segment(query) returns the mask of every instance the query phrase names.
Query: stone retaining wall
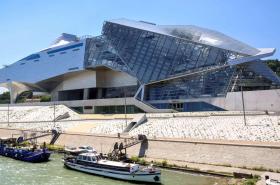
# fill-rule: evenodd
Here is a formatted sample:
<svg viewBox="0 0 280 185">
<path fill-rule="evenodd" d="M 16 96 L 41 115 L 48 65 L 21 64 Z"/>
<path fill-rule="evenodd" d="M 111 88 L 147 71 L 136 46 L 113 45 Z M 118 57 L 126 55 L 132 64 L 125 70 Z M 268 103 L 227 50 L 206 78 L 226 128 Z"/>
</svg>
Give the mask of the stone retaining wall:
<svg viewBox="0 0 280 185">
<path fill-rule="evenodd" d="M 267 145 L 255 145 L 253 146 L 233 144 L 228 144 L 225 142 L 218 143 L 200 142 L 169 141 L 170 140 L 149 140 L 147 149 L 145 153 L 146 157 L 162 160 L 162 159 L 184 161 L 197 163 L 201 163 L 241 167 L 263 167 L 267 169 L 280 169 L 280 146 L 274 145 L 269 146 Z M 56 144 L 63 145 L 73 146 L 88 145 L 92 145 L 99 151 L 106 153 L 112 149 L 114 142 L 122 142 L 116 136 L 101 136 L 62 134 Z M 129 155 L 138 155 L 140 151 L 140 145 L 130 147 L 127 151 Z"/>
<path fill-rule="evenodd" d="M 265 143 L 242 143 L 226 141 L 217 142 L 206 140 L 208 141 L 193 141 L 181 140 L 159 139 L 150 139 L 148 142 L 147 149 L 141 150 L 145 152 L 146 157 L 162 160 L 164 159 L 190 162 L 230 166 L 239 167 L 262 167 L 268 169 L 273 169 L 275 170 L 280 169 L 280 144 L 274 143 L 269 144 Z M 96 148 L 98 152 L 106 153 L 110 152 L 115 142 L 121 142 L 125 138 L 130 138 L 127 136 L 122 136 L 122 139 L 118 139 L 117 136 L 99 135 L 88 135 L 72 133 L 63 133 L 58 139 L 56 143 L 57 145 L 70 146 L 90 145 Z M 12 134 L 16 137 L 23 132 L 21 130 L 9 129 L 0 129 L 0 137 L 11 137 Z M 138 155 L 140 151 L 140 143 L 139 144 L 128 149 L 127 151 L 129 155 Z M 39 138 L 37 142 L 50 142 L 50 137 Z"/>
</svg>

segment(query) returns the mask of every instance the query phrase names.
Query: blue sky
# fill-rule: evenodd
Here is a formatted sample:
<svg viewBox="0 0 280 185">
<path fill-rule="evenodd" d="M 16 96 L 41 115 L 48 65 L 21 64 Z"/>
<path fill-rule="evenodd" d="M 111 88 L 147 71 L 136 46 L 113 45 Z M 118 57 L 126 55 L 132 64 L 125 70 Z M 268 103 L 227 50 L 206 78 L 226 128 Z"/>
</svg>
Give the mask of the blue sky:
<svg viewBox="0 0 280 185">
<path fill-rule="evenodd" d="M 103 21 L 118 18 L 127 18 L 137 20 L 143 20 L 160 24 L 186 25 L 191 24 L 216 30 L 256 47 L 274 47 L 278 49 L 273 58 L 280 58 L 280 10 L 280 0 L 78 0 L 49 0 L 45 1 L 33 0 L 0 0 L 0 67 L 5 64 L 10 64 L 32 53 L 49 46 L 52 41 L 63 32 L 80 35 L 99 35 L 101 31 Z"/>
</svg>

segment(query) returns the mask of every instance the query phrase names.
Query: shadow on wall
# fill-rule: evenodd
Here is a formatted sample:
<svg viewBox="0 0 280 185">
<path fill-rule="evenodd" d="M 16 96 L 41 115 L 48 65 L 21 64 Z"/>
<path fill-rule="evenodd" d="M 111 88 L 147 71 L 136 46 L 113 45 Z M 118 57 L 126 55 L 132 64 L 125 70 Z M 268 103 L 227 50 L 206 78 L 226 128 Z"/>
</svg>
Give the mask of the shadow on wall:
<svg viewBox="0 0 280 185">
<path fill-rule="evenodd" d="M 148 139 L 144 139 L 146 140 L 142 140 L 144 141 L 141 143 L 139 152 L 138 157 L 145 157 L 146 152 L 148 149 Z"/>
</svg>

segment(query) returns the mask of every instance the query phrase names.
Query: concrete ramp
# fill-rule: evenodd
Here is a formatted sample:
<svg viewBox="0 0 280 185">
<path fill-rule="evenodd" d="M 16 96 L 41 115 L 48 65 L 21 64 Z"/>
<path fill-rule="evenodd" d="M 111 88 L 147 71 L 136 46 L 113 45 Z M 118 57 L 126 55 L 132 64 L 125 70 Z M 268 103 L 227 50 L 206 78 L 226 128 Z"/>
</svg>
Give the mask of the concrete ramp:
<svg viewBox="0 0 280 185">
<path fill-rule="evenodd" d="M 160 109 L 156 108 L 149 104 L 138 100 L 135 98 L 133 99 L 132 100 L 133 104 L 146 112 L 153 113 L 166 113 L 175 112 L 173 113 L 177 112 L 176 110 L 172 109 Z"/>
</svg>

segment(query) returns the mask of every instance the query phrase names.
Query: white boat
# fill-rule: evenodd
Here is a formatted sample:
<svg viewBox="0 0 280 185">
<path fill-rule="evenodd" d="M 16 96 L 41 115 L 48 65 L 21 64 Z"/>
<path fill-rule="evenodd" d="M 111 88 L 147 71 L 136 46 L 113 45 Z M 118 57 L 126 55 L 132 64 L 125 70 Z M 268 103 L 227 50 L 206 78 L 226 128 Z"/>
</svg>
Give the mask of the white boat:
<svg viewBox="0 0 280 185">
<path fill-rule="evenodd" d="M 272 179 L 268 179 L 264 182 L 266 182 L 266 185 L 280 185 L 280 181 Z"/>
<path fill-rule="evenodd" d="M 161 172 L 157 169 L 152 166 L 142 167 L 138 164 L 120 162 L 105 160 L 101 158 L 99 154 L 93 153 L 82 153 L 77 156 L 65 158 L 64 161 L 64 165 L 68 168 L 79 171 L 102 176 L 118 179 L 130 181 L 146 182 L 153 183 L 161 183 Z"/>
<path fill-rule="evenodd" d="M 275 179 L 269 179 L 271 178 L 267 175 L 265 175 L 265 181 L 266 185 L 280 185 L 280 181 Z"/>
<path fill-rule="evenodd" d="M 65 147 L 64 151 L 73 155 L 77 155 L 83 153 L 96 153 L 96 151 L 93 147 L 89 146 L 82 146 L 78 147 Z"/>
</svg>

